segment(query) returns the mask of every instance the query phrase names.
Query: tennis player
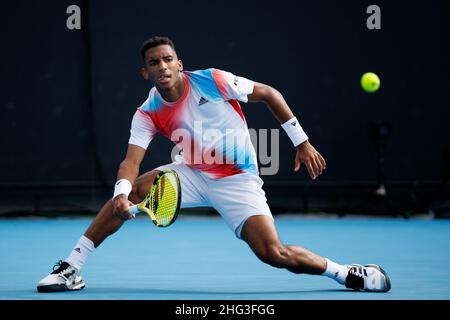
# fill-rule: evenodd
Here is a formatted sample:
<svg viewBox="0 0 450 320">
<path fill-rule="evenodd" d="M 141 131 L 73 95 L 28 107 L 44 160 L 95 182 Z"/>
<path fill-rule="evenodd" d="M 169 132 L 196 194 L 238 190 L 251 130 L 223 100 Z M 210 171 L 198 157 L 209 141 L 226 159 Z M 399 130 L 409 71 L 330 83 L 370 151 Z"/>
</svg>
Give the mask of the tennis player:
<svg viewBox="0 0 450 320">
<path fill-rule="evenodd" d="M 238 238 L 246 242 L 260 260 L 274 267 L 286 269 L 294 273 L 326 276 L 351 289 L 369 291 L 388 292 L 391 287 L 389 278 L 383 269 L 376 265 L 342 265 L 320 256 L 302 247 L 281 243 L 262 187 L 263 183 L 259 176 L 255 150 L 252 145 L 245 118 L 238 102 L 263 102 L 273 114 L 292 141 L 296 151 L 294 171 L 299 171 L 303 163 L 312 179 L 318 178 L 326 167 L 325 159 L 310 143 L 308 137 L 281 94 L 272 87 L 217 69 L 209 69 L 190 72 L 183 70 L 183 62 L 178 58 L 173 42 L 165 37 L 154 37 L 144 42 L 141 52 L 145 64 L 141 70 L 143 78 L 151 81 L 154 85 L 145 101 L 134 114 L 126 157 L 120 165 L 112 198 L 105 204 L 67 258 L 55 264 L 54 271 L 39 282 L 37 286 L 38 291 L 50 292 L 82 289 L 85 285 L 80 272 L 90 254 L 110 235 L 117 231 L 125 221 L 134 217 L 128 211 L 130 206 L 143 200 L 157 174 L 164 169 L 172 169 L 178 173 L 182 191 L 181 208 L 209 206 L 215 208 Z M 157 132 L 174 142 L 181 151 L 177 161 L 157 168 L 138 177 L 140 165 L 149 144 Z"/>
</svg>

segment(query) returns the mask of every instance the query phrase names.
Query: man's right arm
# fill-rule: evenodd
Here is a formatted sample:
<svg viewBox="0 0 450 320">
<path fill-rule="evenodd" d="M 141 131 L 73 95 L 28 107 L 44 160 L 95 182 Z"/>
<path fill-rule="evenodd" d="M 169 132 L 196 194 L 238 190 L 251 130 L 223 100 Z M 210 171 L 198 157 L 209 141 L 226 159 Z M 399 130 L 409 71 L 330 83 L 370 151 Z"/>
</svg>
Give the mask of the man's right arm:
<svg viewBox="0 0 450 320">
<path fill-rule="evenodd" d="M 133 185 L 139 173 L 140 165 L 144 157 L 146 150 L 143 148 L 129 143 L 127 153 L 125 159 L 121 163 L 118 171 L 117 178 L 118 183 L 122 179 L 129 181 Z M 134 217 L 128 213 L 129 206 L 134 205 L 128 199 L 127 195 L 123 194 L 119 194 L 113 198 L 114 208 L 115 213 L 119 216 L 124 219 L 129 219 Z"/>
</svg>

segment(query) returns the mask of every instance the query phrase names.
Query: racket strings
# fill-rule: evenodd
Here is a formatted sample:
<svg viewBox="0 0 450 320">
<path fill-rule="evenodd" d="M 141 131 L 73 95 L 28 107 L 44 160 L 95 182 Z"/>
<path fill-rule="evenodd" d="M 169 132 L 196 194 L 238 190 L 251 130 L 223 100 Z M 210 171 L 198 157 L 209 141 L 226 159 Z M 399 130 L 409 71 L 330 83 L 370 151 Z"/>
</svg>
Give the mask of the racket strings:
<svg viewBox="0 0 450 320">
<path fill-rule="evenodd" d="M 175 215 L 177 211 L 177 206 L 179 194 L 178 193 L 178 188 L 176 179 L 171 175 L 166 174 L 161 177 L 161 181 L 159 182 L 155 191 L 152 203 L 151 203 L 154 214 L 156 218 L 156 222 L 161 226 L 167 226 L 172 222 Z"/>
</svg>

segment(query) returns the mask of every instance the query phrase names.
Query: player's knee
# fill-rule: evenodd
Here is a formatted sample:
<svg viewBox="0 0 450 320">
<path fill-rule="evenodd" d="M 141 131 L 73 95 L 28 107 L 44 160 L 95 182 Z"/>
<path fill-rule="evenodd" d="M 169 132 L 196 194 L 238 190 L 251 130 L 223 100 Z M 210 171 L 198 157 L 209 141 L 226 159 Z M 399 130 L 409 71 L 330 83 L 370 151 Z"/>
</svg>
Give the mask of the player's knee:
<svg viewBox="0 0 450 320">
<path fill-rule="evenodd" d="M 150 189 L 151 186 L 155 178 L 159 172 L 160 171 L 153 170 L 138 177 L 135 181 L 129 196 L 129 200 L 134 203 L 138 203 L 142 201 L 145 197 Z"/>
<path fill-rule="evenodd" d="M 283 253 L 285 250 L 284 246 L 280 244 L 272 244 L 265 246 L 265 247 L 258 255 L 261 261 L 275 267 L 282 267 L 283 263 L 282 264 L 283 258 Z"/>
<path fill-rule="evenodd" d="M 134 203 L 138 203 L 142 201 L 142 200 L 139 196 L 139 190 L 138 181 L 136 180 L 132 188 L 132 190 L 129 195 L 129 200 Z"/>
</svg>

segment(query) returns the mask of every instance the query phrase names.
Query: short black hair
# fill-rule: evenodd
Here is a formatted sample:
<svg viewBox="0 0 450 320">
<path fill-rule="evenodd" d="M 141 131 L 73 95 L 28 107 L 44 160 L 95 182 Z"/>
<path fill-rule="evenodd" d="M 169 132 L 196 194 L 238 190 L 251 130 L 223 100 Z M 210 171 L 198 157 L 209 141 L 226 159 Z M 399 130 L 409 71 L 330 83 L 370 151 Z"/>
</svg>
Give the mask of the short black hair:
<svg viewBox="0 0 450 320">
<path fill-rule="evenodd" d="M 169 45 L 175 52 L 175 46 L 173 42 L 167 37 L 155 36 L 151 38 L 146 40 L 143 44 L 140 51 L 141 53 L 142 59 L 145 60 L 145 54 L 148 49 L 161 45 Z"/>
</svg>

